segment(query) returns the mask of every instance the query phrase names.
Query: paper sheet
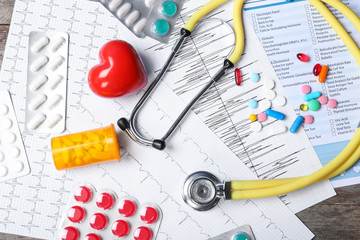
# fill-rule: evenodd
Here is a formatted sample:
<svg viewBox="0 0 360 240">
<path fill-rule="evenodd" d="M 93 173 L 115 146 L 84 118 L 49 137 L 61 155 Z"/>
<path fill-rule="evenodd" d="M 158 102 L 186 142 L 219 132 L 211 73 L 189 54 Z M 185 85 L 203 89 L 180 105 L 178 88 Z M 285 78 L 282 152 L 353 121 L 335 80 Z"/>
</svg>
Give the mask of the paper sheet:
<svg viewBox="0 0 360 240">
<path fill-rule="evenodd" d="M 49 147 L 51 135 L 23 134 L 24 141 L 31 165 L 31 172 L 29 176 L 1 184 L 0 211 L 0 231 L 47 239 L 56 239 L 56 228 L 72 188 L 78 181 L 91 183 L 98 188 L 112 188 L 119 196 L 131 194 L 142 202 L 148 201 L 155 202 L 161 206 L 164 216 L 158 239 L 205 239 L 246 223 L 250 224 L 257 239 L 310 239 L 314 236 L 278 198 L 223 202 L 209 212 L 198 212 L 191 209 L 182 201 L 180 192 L 183 181 L 188 174 L 199 169 L 210 171 L 223 179 L 255 179 L 256 176 L 191 112 L 180 128 L 173 135 L 169 146 L 164 152 L 135 144 L 122 133 L 120 138 L 122 159 L 120 163 L 114 162 L 64 171 L 55 171 Z M 106 99 L 98 97 L 89 90 L 87 82 L 87 71 L 98 62 L 97 56 L 100 46 L 110 39 L 124 39 L 133 43 L 135 48 L 141 49 L 140 42 L 127 33 L 124 27 L 106 12 L 100 4 L 86 1 L 64 1 L 58 0 L 44 1 L 33 1 L 16 1 L 1 73 L 0 87 L 11 92 L 20 128 L 24 129 L 24 119 L 26 68 L 26 46 L 28 33 L 32 30 L 50 30 L 67 31 L 70 35 L 70 42 L 67 125 L 67 133 L 96 128 L 115 122 L 119 117 L 128 116 L 133 107 L 142 93 L 129 97 L 114 99 Z M 153 96 L 140 116 L 139 122 L 149 134 L 159 134 L 160 129 L 154 126 L 154 121 L 158 122 L 157 126 L 169 125 L 174 118 L 174 104 L 180 108 L 183 104 L 166 85 L 160 85 L 157 94 Z M 147 62 L 150 56 L 140 49 L 140 53 Z M 166 99 L 174 99 L 171 104 Z"/>
<path fill-rule="evenodd" d="M 332 160 L 346 145 L 358 127 L 360 111 L 360 99 L 359 90 L 360 86 L 359 67 L 354 58 L 332 28 L 315 8 L 306 1 L 300 1 L 289 3 L 277 3 L 280 1 L 267 1 L 258 6 L 249 8 L 246 12 L 262 44 L 274 67 L 297 114 L 310 114 L 314 116 L 315 120 L 314 124 L 303 126 L 323 165 Z M 312 91 L 321 91 L 326 97 L 338 100 L 338 107 L 333 110 L 323 105 L 318 112 L 300 112 L 299 107 L 303 103 L 300 89 L 303 84 L 308 84 L 312 87 Z M 336 187 L 360 183 L 360 162 L 358 162 L 343 174 L 331 180 Z M 340 13 L 331 8 L 339 20 L 349 32 L 359 47 L 360 43 L 360 35 L 354 26 Z M 320 84 L 312 73 L 313 66 L 317 63 L 328 65 L 329 69 L 325 83 Z M 343 2 L 360 15 L 360 3 L 355 0 L 345 0 Z M 310 56 L 311 62 L 302 64 L 298 61 L 295 55 L 299 52 L 303 52 Z"/>
</svg>

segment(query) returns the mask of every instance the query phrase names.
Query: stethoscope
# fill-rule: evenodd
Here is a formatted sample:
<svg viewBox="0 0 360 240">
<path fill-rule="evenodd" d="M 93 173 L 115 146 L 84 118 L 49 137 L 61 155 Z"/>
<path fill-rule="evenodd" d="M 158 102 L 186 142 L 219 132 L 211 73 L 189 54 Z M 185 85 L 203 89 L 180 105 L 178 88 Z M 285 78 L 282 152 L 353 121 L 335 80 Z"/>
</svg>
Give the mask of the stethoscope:
<svg viewBox="0 0 360 240">
<path fill-rule="evenodd" d="M 313 183 L 325 180 L 334 177 L 343 172 L 353 165 L 360 158 L 360 125 L 352 139 L 339 155 L 321 169 L 309 175 L 295 178 L 264 180 L 250 180 L 232 181 L 221 183 L 213 174 L 206 172 L 197 172 L 192 174 L 185 179 L 182 193 L 184 201 L 197 210 L 208 210 L 215 206 L 221 198 L 236 200 L 267 197 L 280 195 L 300 189 Z M 143 105 L 163 77 L 172 61 L 186 39 L 191 33 L 200 19 L 220 5 L 228 1 L 226 0 L 212 0 L 199 9 L 196 13 L 192 15 L 185 25 L 181 30 L 179 38 L 174 45 L 168 59 L 156 78 L 136 105 L 130 116 L 130 119 L 122 118 L 118 120 L 118 126 L 129 135 L 130 138 L 139 143 L 148 146 L 152 146 L 157 149 L 162 150 L 166 147 L 166 140 L 173 132 L 192 107 L 205 92 L 226 73 L 226 71 L 237 63 L 241 56 L 244 46 L 244 36 L 241 16 L 243 4 L 245 0 L 235 0 L 233 15 L 234 30 L 236 39 L 234 49 L 230 56 L 225 60 L 223 66 L 199 92 L 184 109 L 163 137 L 158 139 L 148 139 L 140 134 L 136 127 L 135 120 L 139 110 Z M 347 17 L 360 33 L 360 19 L 349 7 L 338 0 L 308 0 L 322 15 L 332 27 L 343 41 L 360 66 L 360 49 L 338 20 L 334 16 L 322 2 L 329 4 Z"/>
</svg>

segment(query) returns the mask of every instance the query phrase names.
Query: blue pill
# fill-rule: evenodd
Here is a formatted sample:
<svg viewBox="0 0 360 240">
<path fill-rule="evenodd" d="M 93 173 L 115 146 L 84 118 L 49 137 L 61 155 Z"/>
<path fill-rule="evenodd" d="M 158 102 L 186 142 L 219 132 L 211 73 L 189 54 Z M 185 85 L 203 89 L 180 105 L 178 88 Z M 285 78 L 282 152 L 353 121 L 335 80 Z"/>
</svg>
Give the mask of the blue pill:
<svg viewBox="0 0 360 240">
<path fill-rule="evenodd" d="M 256 108 L 257 108 L 258 104 L 257 100 L 253 99 L 250 99 L 248 103 L 248 107 L 253 109 Z"/>
<path fill-rule="evenodd" d="M 176 14 L 177 10 L 177 8 L 176 4 L 172 1 L 165 1 L 161 4 L 160 9 L 160 11 L 163 16 L 168 18 L 172 17 Z"/>
<path fill-rule="evenodd" d="M 314 92 L 307 94 L 303 96 L 304 101 L 308 101 L 319 98 L 321 96 L 321 92 L 317 91 L 315 92 Z"/>
<path fill-rule="evenodd" d="M 152 30 L 155 34 L 160 35 L 166 35 L 168 32 L 170 28 L 170 27 L 167 21 L 163 19 L 157 19 L 152 25 Z"/>
<path fill-rule="evenodd" d="M 267 109 L 265 112 L 266 115 L 274 118 L 279 120 L 283 120 L 285 119 L 285 115 L 283 113 L 276 111 L 275 111 L 271 109 Z"/>
<path fill-rule="evenodd" d="M 298 116 L 295 120 L 290 128 L 290 132 L 292 133 L 296 133 L 299 128 L 303 122 L 304 121 L 304 117 L 300 116 Z"/>
<path fill-rule="evenodd" d="M 250 80 L 254 82 L 258 82 L 260 79 L 260 77 L 258 73 L 252 73 L 250 76 Z"/>
</svg>

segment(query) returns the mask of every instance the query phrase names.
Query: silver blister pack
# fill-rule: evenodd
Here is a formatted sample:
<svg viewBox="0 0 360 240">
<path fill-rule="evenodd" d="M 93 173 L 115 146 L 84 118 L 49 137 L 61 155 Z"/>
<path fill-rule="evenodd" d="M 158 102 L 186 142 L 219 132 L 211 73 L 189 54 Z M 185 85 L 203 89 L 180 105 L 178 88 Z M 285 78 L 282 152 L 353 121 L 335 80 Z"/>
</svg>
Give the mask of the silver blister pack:
<svg viewBox="0 0 360 240">
<path fill-rule="evenodd" d="M 29 34 L 28 56 L 27 77 L 26 116 L 25 122 L 27 131 L 39 133 L 59 133 L 63 132 L 65 128 L 66 112 L 67 69 L 68 63 L 68 58 L 69 38 L 67 33 L 63 32 L 42 32 L 34 31 Z"/>
<path fill-rule="evenodd" d="M 138 37 L 143 38 L 146 36 L 150 37 L 164 43 L 167 43 L 174 28 L 177 19 L 180 13 L 184 0 L 100 0 L 100 3 L 116 17 L 122 23 L 132 32 Z"/>
<path fill-rule="evenodd" d="M 243 225 L 239 227 L 221 234 L 209 239 L 210 240 L 230 240 L 237 239 L 256 240 L 254 235 L 249 225 Z"/>
</svg>

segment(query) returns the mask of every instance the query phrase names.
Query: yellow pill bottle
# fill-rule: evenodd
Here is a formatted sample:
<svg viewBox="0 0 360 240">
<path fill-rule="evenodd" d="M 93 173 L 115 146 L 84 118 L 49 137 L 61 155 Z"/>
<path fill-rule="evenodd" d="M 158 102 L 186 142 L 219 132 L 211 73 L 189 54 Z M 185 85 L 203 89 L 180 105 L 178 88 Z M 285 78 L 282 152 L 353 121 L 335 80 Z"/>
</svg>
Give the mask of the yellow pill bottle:
<svg viewBox="0 0 360 240">
<path fill-rule="evenodd" d="M 117 160 L 120 161 L 120 151 L 116 132 L 113 123 L 110 126 L 82 132 L 52 138 L 51 143 L 52 153 L 55 166 L 57 170 L 61 170 L 71 168 L 113 160 Z"/>
</svg>

